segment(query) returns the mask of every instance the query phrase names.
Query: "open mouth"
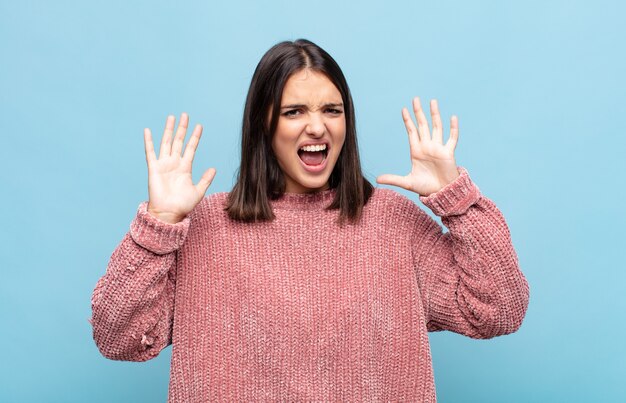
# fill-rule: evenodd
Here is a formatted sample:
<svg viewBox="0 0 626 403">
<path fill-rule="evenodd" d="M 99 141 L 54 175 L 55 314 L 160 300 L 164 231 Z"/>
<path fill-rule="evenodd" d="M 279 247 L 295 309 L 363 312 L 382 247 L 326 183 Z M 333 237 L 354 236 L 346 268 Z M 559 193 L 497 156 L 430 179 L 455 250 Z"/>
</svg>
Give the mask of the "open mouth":
<svg viewBox="0 0 626 403">
<path fill-rule="evenodd" d="M 328 146 L 325 144 L 321 144 L 319 145 L 308 145 L 301 147 L 298 151 L 299 157 L 304 164 L 311 166 L 315 166 L 323 164 L 327 156 L 328 152 Z"/>
</svg>

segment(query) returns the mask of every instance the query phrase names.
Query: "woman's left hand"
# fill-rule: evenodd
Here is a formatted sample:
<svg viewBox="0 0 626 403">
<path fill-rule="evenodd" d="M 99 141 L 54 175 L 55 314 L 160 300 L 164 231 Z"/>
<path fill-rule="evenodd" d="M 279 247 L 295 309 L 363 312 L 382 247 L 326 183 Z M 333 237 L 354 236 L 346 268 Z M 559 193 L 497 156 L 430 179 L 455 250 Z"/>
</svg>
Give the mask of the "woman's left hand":
<svg viewBox="0 0 626 403">
<path fill-rule="evenodd" d="M 433 131 L 431 136 L 426 117 L 421 107 L 419 97 L 414 97 L 413 107 L 418 124 L 417 128 L 407 108 L 402 108 L 402 114 L 409 138 L 410 152 L 412 167 L 411 172 L 405 176 L 386 174 L 377 177 L 377 183 L 397 186 L 417 193 L 421 196 L 427 196 L 438 191 L 453 181 L 459 176 L 454 157 L 454 153 L 458 140 L 458 119 L 455 115 L 451 117 L 450 136 L 446 144 L 443 144 L 443 127 L 436 100 L 431 100 L 430 105 Z"/>
</svg>

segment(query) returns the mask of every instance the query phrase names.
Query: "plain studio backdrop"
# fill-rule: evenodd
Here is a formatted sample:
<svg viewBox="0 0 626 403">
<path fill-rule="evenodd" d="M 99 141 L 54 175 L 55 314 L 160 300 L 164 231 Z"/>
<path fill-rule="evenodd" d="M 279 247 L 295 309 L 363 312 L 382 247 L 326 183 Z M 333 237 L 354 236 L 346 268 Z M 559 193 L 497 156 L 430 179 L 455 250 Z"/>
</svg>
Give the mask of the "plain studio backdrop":
<svg viewBox="0 0 626 403">
<path fill-rule="evenodd" d="M 459 115 L 460 137 L 456 153 L 457 165 L 465 166 L 483 193 L 497 204 L 507 220 L 522 268 L 531 286 L 530 306 L 521 329 L 515 334 L 484 341 L 445 332 L 430 334 L 438 397 L 441 402 L 626 402 L 625 294 L 624 233 L 625 226 L 625 58 L 623 17 L 626 7 L 620 1 L 357 1 L 313 2 L 107 1 L 0 1 L 0 222 L 0 347 L 0 402 L 153 402 L 167 399 L 171 346 L 146 363 L 117 362 L 102 358 L 92 339 L 90 299 L 94 285 L 105 270 L 112 251 L 125 234 L 140 202 L 148 199 L 143 127 L 151 127 L 158 148 L 167 114 L 189 113 L 191 126 L 201 122 L 205 128 L 193 166 L 194 183 L 212 165 L 218 173 L 209 193 L 230 190 L 239 161 L 240 122 L 250 78 L 262 54 L 278 41 L 306 37 L 326 49 L 342 66 L 354 96 L 362 163 L 369 180 L 383 173 L 407 173 L 410 168 L 408 141 L 399 110 L 415 96 L 438 99 L 448 139 L 449 115 Z M 407 195 L 424 209 L 416 195 Z"/>
</svg>

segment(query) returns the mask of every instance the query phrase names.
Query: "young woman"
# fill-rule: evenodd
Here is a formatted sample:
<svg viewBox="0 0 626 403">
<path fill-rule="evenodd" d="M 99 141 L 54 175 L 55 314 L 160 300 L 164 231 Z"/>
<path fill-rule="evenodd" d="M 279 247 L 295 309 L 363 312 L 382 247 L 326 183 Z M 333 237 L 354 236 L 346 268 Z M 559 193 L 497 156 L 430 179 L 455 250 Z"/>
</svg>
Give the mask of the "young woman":
<svg viewBox="0 0 626 403">
<path fill-rule="evenodd" d="M 528 305 L 529 287 L 520 269 L 505 219 L 491 200 L 482 195 L 465 168 L 456 166 L 454 152 L 458 138 L 458 120 L 452 117 L 449 140 L 444 144 L 442 124 L 436 101 L 431 101 L 432 134 L 418 98 L 413 103 L 417 126 L 406 108 L 401 111 L 408 132 L 412 169 L 407 176 L 381 175 L 377 182 L 399 186 L 417 193 L 421 201 L 443 220 L 447 233 L 413 202 L 391 189 L 374 188 L 362 175 L 358 154 L 353 103 L 343 73 L 329 54 L 308 40 L 275 44 L 262 58 L 252 79 L 243 117 L 241 167 L 233 191 L 204 196 L 216 172 L 209 168 L 195 186 L 192 182 L 191 165 L 203 128 L 197 124 L 183 152 L 189 116 L 182 114 L 175 134 L 175 117 L 168 117 L 157 158 L 149 128 L 144 134 L 149 180 L 149 201 L 141 203 L 129 230 L 112 255 L 105 275 L 97 282 L 92 299 L 94 339 L 102 354 L 112 360 L 148 361 L 172 343 L 169 402 L 286 400 L 349 401 L 436 401 L 427 331 L 449 330 L 475 338 L 489 338 L 514 332 L 520 327 Z"/>
</svg>

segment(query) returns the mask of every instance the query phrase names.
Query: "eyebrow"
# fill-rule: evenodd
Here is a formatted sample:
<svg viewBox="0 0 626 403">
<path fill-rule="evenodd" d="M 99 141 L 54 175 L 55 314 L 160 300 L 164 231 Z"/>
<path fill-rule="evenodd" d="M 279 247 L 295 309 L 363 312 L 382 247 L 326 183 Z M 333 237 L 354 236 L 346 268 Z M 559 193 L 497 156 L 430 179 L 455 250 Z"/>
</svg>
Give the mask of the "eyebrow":
<svg viewBox="0 0 626 403">
<path fill-rule="evenodd" d="M 298 108 L 307 107 L 307 105 L 301 104 L 290 104 L 288 105 L 281 106 L 281 109 L 283 109 Z M 328 104 L 324 104 L 323 107 L 343 107 L 343 103 L 326 103 Z"/>
</svg>

